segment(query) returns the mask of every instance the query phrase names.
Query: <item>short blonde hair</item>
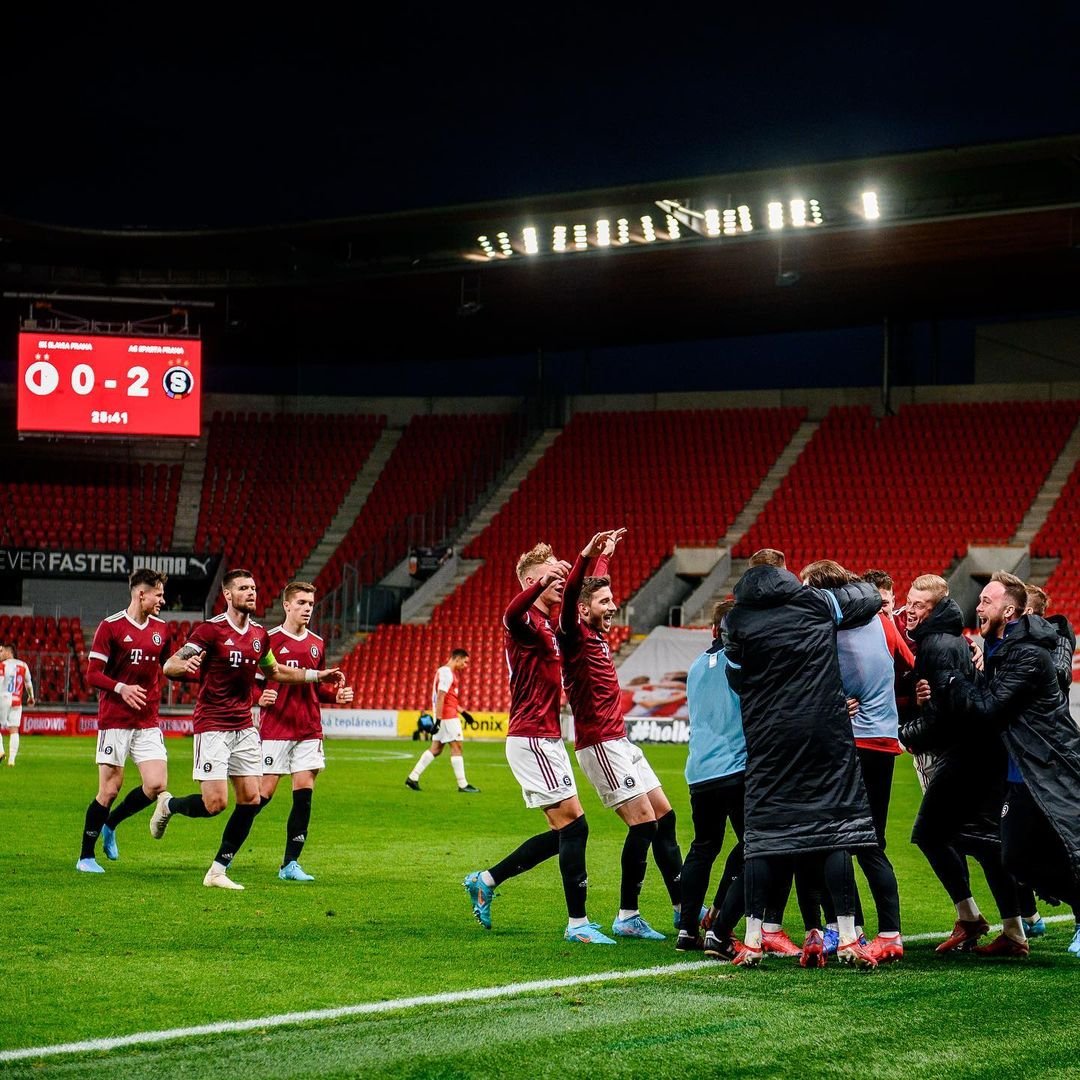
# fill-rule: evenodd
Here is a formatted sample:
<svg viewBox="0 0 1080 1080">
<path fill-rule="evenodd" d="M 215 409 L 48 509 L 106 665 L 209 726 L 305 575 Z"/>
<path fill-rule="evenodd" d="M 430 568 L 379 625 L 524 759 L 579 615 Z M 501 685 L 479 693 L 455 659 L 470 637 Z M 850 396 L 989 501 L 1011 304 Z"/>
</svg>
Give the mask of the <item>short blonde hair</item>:
<svg viewBox="0 0 1080 1080">
<path fill-rule="evenodd" d="M 549 562 L 554 556 L 551 546 L 541 541 L 530 550 L 521 554 L 517 560 L 515 572 L 519 582 L 523 582 L 529 570 L 535 567 Z"/>
<path fill-rule="evenodd" d="M 1024 581 L 1015 575 L 999 569 L 993 573 L 990 580 L 1003 585 L 1005 598 L 1010 602 L 1017 613 L 1022 614 L 1028 604 L 1027 587 Z"/>
<path fill-rule="evenodd" d="M 931 574 L 924 574 L 914 579 L 910 584 L 909 589 L 917 589 L 931 594 L 934 606 L 950 594 L 947 581 L 939 575 Z"/>
<path fill-rule="evenodd" d="M 1044 615 L 1050 604 L 1050 598 L 1044 589 L 1036 585 L 1028 584 L 1026 587 L 1027 605 L 1035 615 Z"/>
</svg>

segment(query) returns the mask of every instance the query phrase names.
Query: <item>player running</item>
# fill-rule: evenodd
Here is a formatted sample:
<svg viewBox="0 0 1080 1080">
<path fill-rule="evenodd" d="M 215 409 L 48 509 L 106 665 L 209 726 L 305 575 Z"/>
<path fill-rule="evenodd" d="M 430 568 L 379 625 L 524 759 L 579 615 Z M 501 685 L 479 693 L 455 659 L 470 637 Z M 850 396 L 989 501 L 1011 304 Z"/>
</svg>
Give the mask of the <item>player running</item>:
<svg viewBox="0 0 1080 1080">
<path fill-rule="evenodd" d="M 129 607 L 103 620 L 96 629 L 88 659 L 87 682 L 99 691 L 98 735 L 95 759 L 99 774 L 98 792 L 86 810 L 78 872 L 104 873 L 94 854 L 99 833 L 106 857 L 113 862 L 120 858 L 115 832 L 120 823 L 154 803 L 167 784 L 167 755 L 159 721 L 161 657 L 164 648 L 166 623 L 157 617 L 164 600 L 165 575 L 143 567 L 129 575 Z M 109 811 L 122 786 L 125 766 L 129 755 L 139 771 L 142 784 L 132 788 L 111 815 Z"/>
<path fill-rule="evenodd" d="M 288 881 L 311 881 L 315 878 L 303 870 L 298 861 L 307 839 L 315 780 L 325 766 L 320 700 L 345 706 L 353 701 L 353 689 L 346 686 L 305 684 L 265 688 L 258 701 L 260 708 L 259 730 L 263 757 L 263 772 L 260 788 L 260 810 L 270 802 L 282 775 L 291 775 L 292 803 L 286 826 L 286 844 L 278 877 Z M 282 598 L 285 617 L 283 624 L 270 630 L 269 641 L 274 656 L 283 667 L 317 672 L 324 664 L 325 648 L 323 638 L 308 629 L 315 601 L 315 586 L 307 582 L 295 581 L 286 586 Z M 261 683 L 266 681 L 261 672 L 255 678 Z"/>
<path fill-rule="evenodd" d="M 606 637 L 618 608 L 613 598 L 610 579 L 606 574 L 608 561 L 626 530 L 598 533 L 580 553 L 566 580 L 557 632 L 562 658 L 563 680 L 574 717 L 576 758 L 606 807 L 615 811 L 628 827 L 621 858 L 620 908 L 612 926 L 613 935 L 663 941 L 666 935 L 652 928 L 641 915 L 637 904 L 651 847 L 674 907 L 676 929 L 680 915 L 682 858 L 675 835 L 675 813 L 642 750 L 628 740 L 621 704 L 621 690 Z M 598 559 L 595 576 L 585 577 L 590 561 Z"/>
<path fill-rule="evenodd" d="M 20 728 L 24 699 L 27 706 L 33 707 L 35 703 L 34 687 L 29 667 L 23 660 L 16 658 L 14 644 L 0 645 L 0 761 L 5 757 L 2 739 L 3 730 L 7 729 L 10 734 L 6 765 L 14 768 L 20 744 Z"/>
<path fill-rule="evenodd" d="M 472 901 L 474 915 L 485 929 L 491 929 L 491 903 L 498 883 L 529 870 L 557 854 L 569 918 L 564 940 L 590 944 L 616 944 L 586 914 L 587 877 L 585 852 L 589 829 L 578 796 L 570 761 L 561 738 L 559 711 L 561 696 L 559 646 L 550 620 L 551 608 L 560 601 L 569 564 L 555 558 L 548 544 L 539 544 L 519 557 L 515 570 L 522 589 L 505 610 L 503 620 L 511 693 L 506 755 L 512 771 L 521 786 L 526 807 L 543 809 L 550 829 L 530 838 L 504 859 L 486 870 L 469 873 L 463 883 Z"/>
<path fill-rule="evenodd" d="M 341 686 L 345 678 L 339 669 L 316 670 L 282 665 L 274 656 L 267 631 L 250 617 L 256 608 L 256 584 L 250 571 L 235 568 L 224 575 L 222 590 L 227 602 L 226 612 L 197 626 L 186 644 L 164 663 L 164 674 L 171 679 L 199 678 L 200 684 L 194 714 L 194 779 L 200 782 L 201 793 L 176 798 L 162 791 L 150 821 L 151 836 L 160 840 L 172 815 L 200 818 L 217 816 L 227 807 L 230 780 L 235 793 L 236 805 L 225 827 L 218 852 L 204 878 L 203 885 L 240 891 L 244 887 L 228 878 L 229 865 L 247 837 L 260 805 L 260 782 L 262 774 L 262 752 L 259 737 L 252 720 L 252 705 L 257 671 L 280 683 L 328 682 Z"/>
</svg>

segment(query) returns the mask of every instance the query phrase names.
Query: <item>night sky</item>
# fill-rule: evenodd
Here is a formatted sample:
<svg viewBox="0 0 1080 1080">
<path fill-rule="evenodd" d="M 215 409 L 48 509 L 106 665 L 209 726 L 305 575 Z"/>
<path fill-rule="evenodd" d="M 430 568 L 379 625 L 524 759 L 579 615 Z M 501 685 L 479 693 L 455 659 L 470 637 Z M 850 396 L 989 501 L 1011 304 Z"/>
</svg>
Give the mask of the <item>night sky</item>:
<svg viewBox="0 0 1080 1080">
<path fill-rule="evenodd" d="M 375 17 L 356 9 L 359 27 L 318 11 L 291 10 L 285 26 L 266 8 L 259 28 L 174 7 L 175 26 L 43 25 L 44 11 L 22 17 L 5 45 L 5 128 L 11 141 L 0 189 L 0 212 L 35 220 L 84 226 L 227 226 L 349 216 L 747 169 L 1080 131 L 1080 16 L 1026 5 L 1011 23 L 991 18 L 985 5 L 968 23 L 905 6 L 905 21 L 819 19 L 814 8 L 795 19 L 761 5 L 761 19 L 701 18 L 678 5 L 584 16 L 548 5 L 531 21 L 465 6 L 402 5 Z"/>
</svg>

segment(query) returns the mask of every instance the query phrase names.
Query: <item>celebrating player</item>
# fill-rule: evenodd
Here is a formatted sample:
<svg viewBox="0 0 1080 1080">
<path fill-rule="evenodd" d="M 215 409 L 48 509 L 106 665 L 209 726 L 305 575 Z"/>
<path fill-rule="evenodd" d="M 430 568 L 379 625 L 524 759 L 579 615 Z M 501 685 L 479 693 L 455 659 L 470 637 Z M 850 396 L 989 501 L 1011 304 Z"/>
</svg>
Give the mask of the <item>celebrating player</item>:
<svg viewBox="0 0 1080 1080">
<path fill-rule="evenodd" d="M 564 936 L 567 941 L 598 944 L 614 944 L 586 914 L 587 875 L 585 853 L 589 829 L 578 797 L 569 758 L 561 738 L 559 710 L 561 700 L 559 646 L 549 618 L 552 607 L 560 601 L 569 564 L 555 558 L 548 544 L 539 544 L 519 557 L 515 570 L 522 589 L 505 610 L 503 620 L 511 693 L 506 755 L 512 771 L 521 786 L 526 807 L 543 809 L 550 829 L 527 840 L 503 860 L 486 870 L 469 873 L 463 883 L 472 901 L 474 915 L 485 929 L 491 929 L 491 903 L 498 883 L 529 870 L 557 854 L 569 918 Z"/>
<path fill-rule="evenodd" d="M 120 857 L 114 832 L 121 822 L 150 806 L 167 786 L 167 756 L 159 722 L 161 655 L 165 640 L 165 623 L 157 615 L 163 603 L 166 575 L 142 567 L 129 575 L 129 607 L 101 621 L 95 633 L 89 656 L 87 681 L 99 691 L 98 736 L 95 760 L 99 769 L 99 791 L 86 810 L 81 852 L 75 869 L 83 872 L 104 873 L 94 854 L 99 833 L 107 859 L 114 861 Z M 142 784 L 131 789 L 116 809 L 108 813 L 122 786 L 125 763 L 130 755 L 139 771 Z"/>
<path fill-rule="evenodd" d="M 329 682 L 340 686 L 345 681 L 340 669 L 305 669 L 279 664 L 274 656 L 267 631 L 249 618 L 256 608 L 256 584 L 250 571 L 235 568 L 224 575 L 222 590 L 227 602 L 226 612 L 196 627 L 187 643 L 164 663 L 164 674 L 171 679 L 199 678 L 200 684 L 194 714 L 194 779 L 200 782 L 201 793 L 177 798 L 162 791 L 150 822 L 151 836 L 160 840 L 172 815 L 200 818 L 216 816 L 228 806 L 228 781 L 232 782 L 237 803 L 224 829 L 219 849 L 203 881 L 204 886 L 240 890 L 244 887 L 227 876 L 229 865 L 247 837 L 260 805 L 260 782 L 262 774 L 262 750 L 251 714 L 256 671 L 280 683 Z"/>
<path fill-rule="evenodd" d="M 619 683 L 606 637 L 617 609 L 605 565 L 626 530 L 598 533 L 582 551 L 566 579 L 557 635 L 562 656 L 563 678 L 574 718 L 576 757 L 605 806 L 615 811 L 628 827 L 621 858 L 620 908 L 612 927 L 613 935 L 663 941 L 665 935 L 652 928 L 639 913 L 638 898 L 645 874 L 650 846 L 666 883 L 679 923 L 682 859 L 675 833 L 675 813 L 642 750 L 627 739 Z M 601 560 L 596 568 L 598 576 L 584 576 L 590 560 Z"/>
<path fill-rule="evenodd" d="M 11 767 L 15 765 L 20 743 L 20 728 L 24 695 L 26 705 L 33 707 L 35 700 L 33 682 L 28 666 L 23 660 L 16 658 L 14 644 L 0 645 L 0 710 L 0 761 L 4 756 L 2 733 L 5 728 L 10 732 L 7 766 Z"/>
<path fill-rule="evenodd" d="M 315 879 L 301 868 L 298 861 L 307 839 L 315 780 L 325 765 L 319 700 L 347 706 L 353 699 L 352 687 L 306 684 L 264 689 L 259 699 L 263 770 L 260 791 L 260 808 L 264 808 L 271 800 L 282 775 L 292 775 L 292 804 L 286 827 L 286 846 L 278 875 L 281 880 L 310 881 Z M 315 586 L 307 582 L 293 581 L 283 591 L 284 624 L 269 631 L 270 648 L 281 666 L 306 671 L 320 669 L 324 661 L 325 647 L 321 637 L 308 629 L 315 600 Z M 266 681 L 261 671 L 255 677 L 260 682 Z"/>
</svg>

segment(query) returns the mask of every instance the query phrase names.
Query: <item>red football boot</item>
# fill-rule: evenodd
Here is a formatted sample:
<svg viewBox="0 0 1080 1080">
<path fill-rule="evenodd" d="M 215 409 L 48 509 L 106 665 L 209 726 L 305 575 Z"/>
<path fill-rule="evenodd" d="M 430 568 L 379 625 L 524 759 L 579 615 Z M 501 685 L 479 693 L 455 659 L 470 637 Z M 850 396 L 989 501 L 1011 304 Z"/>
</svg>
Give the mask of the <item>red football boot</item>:
<svg viewBox="0 0 1080 1080">
<path fill-rule="evenodd" d="M 973 952 L 979 956 L 988 957 L 1015 958 L 1027 958 L 1030 954 L 1030 947 L 1027 941 L 1019 942 L 1003 933 L 986 945 L 974 948 Z"/>
<path fill-rule="evenodd" d="M 951 935 L 934 950 L 939 954 L 945 954 L 951 952 L 964 952 L 972 950 L 977 944 L 979 937 L 989 932 L 989 924 L 981 914 L 976 920 L 957 920 Z"/>
<path fill-rule="evenodd" d="M 863 970 L 872 970 L 878 966 L 878 962 L 871 953 L 869 945 L 863 945 L 856 940 L 846 944 L 840 944 L 837 949 L 836 958 L 839 963 L 848 964 Z"/>
<path fill-rule="evenodd" d="M 870 953 L 879 965 L 898 961 L 903 958 L 903 948 L 902 939 L 898 937 L 884 938 L 879 936 L 869 943 Z"/>
<path fill-rule="evenodd" d="M 765 953 L 782 956 L 798 956 L 801 952 L 784 930 L 771 931 L 762 931 L 762 948 Z"/>
<path fill-rule="evenodd" d="M 804 968 L 817 968 L 824 967 L 826 963 L 826 956 L 822 932 L 818 929 L 808 930 L 800 955 L 800 966 Z"/>
</svg>

